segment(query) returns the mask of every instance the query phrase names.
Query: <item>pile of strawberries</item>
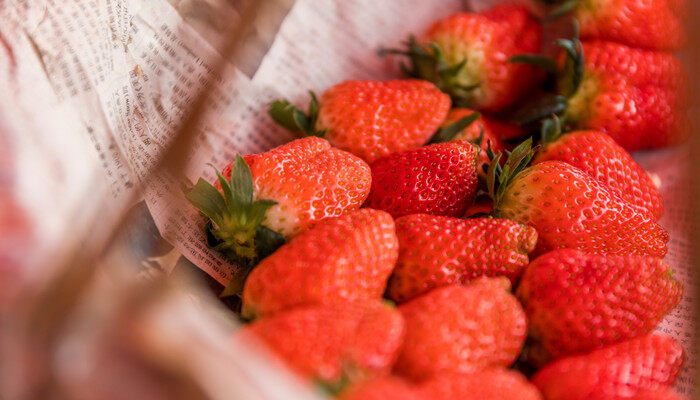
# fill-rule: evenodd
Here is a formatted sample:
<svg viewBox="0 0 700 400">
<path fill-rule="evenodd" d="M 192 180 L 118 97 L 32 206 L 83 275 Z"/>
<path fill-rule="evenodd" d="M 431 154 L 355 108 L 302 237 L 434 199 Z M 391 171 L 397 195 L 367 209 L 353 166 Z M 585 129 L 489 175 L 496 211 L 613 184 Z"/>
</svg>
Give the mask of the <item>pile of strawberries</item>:
<svg viewBox="0 0 700 400">
<path fill-rule="evenodd" d="M 574 15 L 573 37 L 557 41 L 562 53 L 554 59 L 541 55 L 542 24 L 519 5 L 503 4 L 482 13 L 459 13 L 436 22 L 420 39 L 409 38 L 404 49 L 383 52 L 408 57 L 403 69 L 411 78 L 391 81 L 347 81 L 332 87 L 318 98 L 313 93 L 306 112 L 286 101 L 274 101 L 269 112 L 275 121 L 303 137 L 262 154 L 239 157 L 222 171 L 213 185 L 201 178 L 186 196 L 208 218 L 205 230 L 208 243 L 241 267 L 223 294 L 242 298 L 241 317 L 251 322 L 235 334 L 261 340 L 295 373 L 341 399 L 679 399 L 671 388 L 681 371 L 685 353 L 678 341 L 651 332 L 680 301 L 683 289 L 663 260 L 669 236 L 658 223 L 664 205 L 657 187 L 627 151 L 668 146 L 681 142 L 687 132 L 685 78 L 681 62 L 670 52 L 683 46 L 683 0 L 549 1 L 553 14 Z"/>
</svg>

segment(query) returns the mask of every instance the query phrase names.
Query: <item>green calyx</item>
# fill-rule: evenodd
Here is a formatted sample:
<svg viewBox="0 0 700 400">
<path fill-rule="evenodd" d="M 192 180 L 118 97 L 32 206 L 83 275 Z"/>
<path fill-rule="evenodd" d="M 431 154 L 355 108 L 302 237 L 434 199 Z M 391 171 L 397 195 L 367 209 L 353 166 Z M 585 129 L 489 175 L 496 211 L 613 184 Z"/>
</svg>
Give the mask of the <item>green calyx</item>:
<svg viewBox="0 0 700 400">
<path fill-rule="evenodd" d="M 246 162 L 241 156 L 237 156 L 228 181 L 215 169 L 221 187 L 221 191 L 202 178 L 184 195 L 208 220 L 205 231 L 208 245 L 215 250 L 219 251 L 240 267 L 239 273 L 235 276 L 221 295 L 223 297 L 240 293 L 245 279 L 252 268 L 261 260 L 273 252 L 284 243 L 284 237 L 261 224 L 268 209 L 277 203 L 271 200 L 253 200 L 253 181 L 252 174 Z"/>
<path fill-rule="evenodd" d="M 409 58 L 410 64 L 402 63 L 401 68 L 404 73 L 412 78 L 430 81 L 442 91 L 450 95 L 455 106 L 464 107 L 469 106 L 468 100 L 471 96 L 471 92 L 479 87 L 482 83 L 477 83 L 473 85 L 464 85 L 459 82 L 459 77 L 467 63 L 466 58 L 454 65 L 449 65 L 439 45 L 435 43 L 430 43 L 423 45 L 419 44 L 415 37 L 411 36 L 404 44 L 406 49 L 380 49 L 380 55 L 393 54 L 403 55 Z"/>
<path fill-rule="evenodd" d="M 523 54 L 512 57 L 509 62 L 530 64 L 540 67 L 549 74 L 551 80 L 555 80 L 558 93 L 549 93 L 537 98 L 514 111 L 513 119 L 521 125 L 526 125 L 539 121 L 552 115 L 564 116 L 569 108 L 572 100 L 578 93 L 584 81 L 585 65 L 585 58 L 581 41 L 579 39 L 578 23 L 574 20 L 574 33 L 572 39 L 557 39 L 556 44 L 564 50 L 566 55 L 564 66 L 560 69 L 555 60 L 548 56 L 535 54 Z"/>
<path fill-rule="evenodd" d="M 541 141 L 542 145 L 555 142 L 560 138 L 563 132 L 562 127 L 561 120 L 557 115 L 552 115 L 552 117 L 547 119 L 543 121 L 542 125 L 541 134 Z"/>
<path fill-rule="evenodd" d="M 545 20 L 548 21 L 554 20 L 568 14 L 576 9 L 580 4 L 581 0 L 540 0 L 549 5 L 555 5 L 556 7 L 546 16 Z"/>
<path fill-rule="evenodd" d="M 306 136 L 312 136 L 323 137 L 328 129 L 316 130 L 316 124 L 318 119 L 319 105 L 316 95 L 313 91 L 309 91 L 311 99 L 308 108 L 308 112 L 304 113 L 302 110 L 285 99 L 273 101 L 269 106 L 268 113 L 274 121 L 288 130 L 294 132 L 299 132 Z"/>
<path fill-rule="evenodd" d="M 445 128 L 440 128 L 432 138 L 429 143 L 443 143 L 451 141 L 462 131 L 480 118 L 482 114 L 475 112 L 462 118 Z M 480 146 L 483 139 L 484 132 L 482 126 L 481 134 L 478 140 L 471 142 Z"/>
<path fill-rule="evenodd" d="M 529 164 L 537 151 L 537 147 L 532 148 L 532 138 L 529 138 L 510 152 L 506 152 L 506 161 L 502 167 L 500 161 L 503 155 L 501 152 L 494 153 L 489 144 L 487 152 L 490 161 L 487 172 L 487 186 L 489 195 L 493 202 L 493 212 L 495 217 L 499 216 L 500 205 L 506 189 Z"/>
</svg>

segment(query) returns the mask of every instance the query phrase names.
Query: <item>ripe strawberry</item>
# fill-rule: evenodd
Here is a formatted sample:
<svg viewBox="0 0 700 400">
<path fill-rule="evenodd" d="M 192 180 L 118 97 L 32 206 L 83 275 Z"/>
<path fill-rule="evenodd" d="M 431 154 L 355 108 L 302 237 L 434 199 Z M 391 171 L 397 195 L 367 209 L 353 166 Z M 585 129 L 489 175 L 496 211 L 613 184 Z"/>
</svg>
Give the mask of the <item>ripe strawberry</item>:
<svg viewBox="0 0 700 400">
<path fill-rule="evenodd" d="M 581 43 L 578 38 L 571 40 L 559 40 L 559 44 L 564 47 L 566 56 L 563 68 L 558 69 L 555 62 L 546 58 L 526 56 L 515 58 L 519 62 L 532 62 L 546 66 L 548 70 L 559 75 L 557 86 L 558 94 L 545 96 L 535 103 L 516 113 L 521 122 L 527 123 L 555 113 L 561 116 L 565 127 L 569 130 L 598 130 L 609 134 L 616 142 L 629 151 L 670 146 L 682 142 L 688 134 L 688 119 L 685 111 L 687 103 L 686 77 L 682 64 L 678 58 L 669 53 L 633 48 L 613 42 L 595 41 Z"/>
<path fill-rule="evenodd" d="M 484 400 L 509 400 L 513 399 L 524 400 L 539 400 L 543 399 L 537 388 L 529 382 L 521 373 L 501 368 L 492 368 L 472 374 L 440 374 L 426 381 L 421 385 L 420 389 L 425 398 L 445 400 L 461 400 L 466 398 Z"/>
<path fill-rule="evenodd" d="M 639 149 L 664 147 L 676 144 L 683 140 L 687 134 L 687 118 L 684 110 L 686 101 L 684 79 L 685 73 L 681 62 L 673 55 L 661 52 L 631 48 L 617 43 L 595 41 L 583 43 L 583 51 L 586 59 L 585 70 L 581 84 L 577 91 L 569 100 L 569 105 L 563 116 L 566 123 L 572 126 L 600 130 L 606 132 L 623 147 L 630 151 Z"/>
<path fill-rule="evenodd" d="M 404 302 L 429 291 L 434 288 L 456 283 L 465 284 L 478 276 L 505 276 L 515 283 L 529 262 L 528 253 L 534 251 L 537 240 L 537 234 L 535 229 L 510 220 L 485 218 L 463 219 L 416 214 L 402 217 L 396 221 L 396 231 L 399 243 L 399 257 L 387 290 L 388 297 L 400 303 Z"/>
<path fill-rule="evenodd" d="M 562 135 L 555 127 L 552 135 L 545 138 L 545 144 L 538 152 L 531 163 L 535 164 L 555 160 L 565 162 L 576 167 L 608 187 L 610 191 L 625 200 L 637 210 L 652 215 L 655 221 L 661 217 L 663 210 L 663 202 L 660 192 L 649 176 L 637 162 L 620 146 L 610 136 L 598 131 L 580 131 Z"/>
<path fill-rule="evenodd" d="M 515 138 L 521 135 L 522 131 L 516 126 L 507 124 L 492 118 L 484 116 L 467 108 L 453 108 L 448 114 L 446 119 L 438 133 L 433 137 L 432 142 L 444 142 L 462 140 L 475 144 L 481 148 L 480 158 L 481 160 L 477 169 L 478 174 L 485 177 L 485 171 L 483 165 L 488 163 L 489 159 L 487 155 L 487 150 L 489 146 L 496 152 L 505 150 L 503 139 Z"/>
<path fill-rule="evenodd" d="M 251 266 L 284 242 L 284 237 L 289 238 L 316 222 L 359 208 L 369 193 L 371 178 L 369 166 L 356 156 L 334 148 L 325 140 L 313 137 L 296 140 L 261 154 L 238 157 L 223 170 L 214 186 L 200 178 L 195 187 L 187 193 L 188 200 L 210 219 L 206 232 L 211 246 L 223 252 L 237 263 Z"/>
<path fill-rule="evenodd" d="M 674 383 L 680 373 L 684 358 L 684 352 L 680 343 L 669 337 L 652 335 L 648 335 L 591 352 L 592 353 L 561 359 L 543 368 L 532 378 L 532 382 L 541 390 L 546 400 L 585 400 L 598 399 L 602 400 L 628 398 L 632 398 L 639 392 L 663 389 Z"/>
<path fill-rule="evenodd" d="M 429 400 L 433 398 L 422 396 L 419 392 L 417 387 L 409 382 L 394 376 L 387 376 L 356 385 L 342 392 L 338 398 L 341 400 Z"/>
<path fill-rule="evenodd" d="M 500 155 L 495 157 L 489 169 L 489 191 L 494 201 L 494 209 L 496 216 L 507 218 L 535 227 L 538 234 L 537 254 L 560 248 L 575 248 L 591 253 L 629 255 L 649 255 L 663 257 L 667 251 L 668 233 L 649 216 L 636 210 L 633 206 L 613 193 L 608 187 L 572 165 L 558 161 L 547 161 L 525 168 L 533 154 L 528 151 L 530 144 L 530 139 L 513 151 L 503 168 L 498 163 Z"/>
<path fill-rule="evenodd" d="M 319 105 L 313 92 L 307 115 L 285 100 L 278 100 L 271 105 L 270 114 L 275 121 L 287 129 L 308 135 L 325 137 L 333 146 L 352 153 L 369 162 L 396 152 L 420 147 L 428 141 L 443 121 L 451 105 L 449 97 L 441 92 L 431 83 L 420 80 L 394 80 L 385 82 L 371 81 L 347 81 L 331 87 L 322 95 Z"/>
<path fill-rule="evenodd" d="M 521 350 L 526 334 L 526 321 L 524 312 L 515 297 L 508 292 L 510 285 L 506 278 L 478 278 L 467 286 L 453 285 L 435 289 L 398 307 L 404 317 L 406 325 L 406 335 L 404 344 L 396 364 L 395 370 L 398 374 L 414 380 L 422 380 L 436 374 L 446 372 L 472 373 L 489 367 L 507 366 L 514 362 Z"/>
<path fill-rule="evenodd" d="M 387 281 L 396 261 L 398 253 L 398 242 L 394 229 L 394 221 L 388 213 L 372 209 L 364 209 L 351 212 L 340 217 L 324 220 L 296 237 L 259 263 L 246 280 L 243 295 L 242 315 L 247 318 L 265 315 L 299 306 L 344 301 L 380 299 L 385 291 Z"/>
<path fill-rule="evenodd" d="M 456 105 L 490 111 L 498 111 L 515 103 L 537 84 L 539 73 L 534 67 L 509 63 L 508 59 L 515 54 L 541 51 L 541 25 L 530 15 L 525 7 L 514 4 L 502 4 L 482 13 L 458 13 L 438 21 L 428 30 L 419 43 L 413 38 L 409 39 L 406 51 L 391 50 L 386 52 L 406 55 L 412 60 L 412 69 L 404 68 L 412 77 L 426 79 L 434 83 L 442 90 L 451 95 Z"/>
<path fill-rule="evenodd" d="M 433 215 L 462 216 L 474 197 L 477 185 L 477 175 L 476 170 L 479 151 L 478 147 L 468 142 L 460 141 L 434 144 L 423 148 L 396 153 L 380 159 L 371 164 L 372 177 L 371 190 L 364 206 L 386 211 L 396 218 L 407 214 L 424 213 Z"/>
<path fill-rule="evenodd" d="M 404 325 L 400 312 L 378 301 L 374 302 L 338 303 L 330 305 L 297 308 L 288 312 L 261 319 L 245 327 L 238 334 L 245 338 L 258 339 L 268 346 L 285 364 L 302 376 L 335 388 L 344 382 L 354 382 L 386 375 L 391 371 L 404 335 Z"/>
<path fill-rule="evenodd" d="M 528 266 L 517 289 L 517 296 L 525 309 L 529 324 L 529 336 L 534 342 L 530 349 L 539 365 L 545 360 L 589 351 L 649 333 L 659 324 L 666 314 L 678 304 L 682 295 L 682 284 L 673 279 L 671 269 L 659 258 L 644 256 L 622 256 L 589 254 L 573 249 L 559 249 L 539 257 Z"/>
<path fill-rule="evenodd" d="M 567 3 L 567 7 L 555 10 L 555 12 L 572 11 L 572 15 L 581 23 L 581 37 L 585 39 L 602 39 L 622 43 L 630 46 L 661 50 L 676 50 L 680 48 L 686 43 L 687 39 L 683 24 L 684 16 L 683 12 L 685 0 L 614 0 L 603 2 L 580 0 L 573 1 L 557 0 L 544 0 L 550 3 Z"/>
<path fill-rule="evenodd" d="M 681 396 L 670 388 L 665 388 L 660 390 L 648 391 L 643 391 L 639 392 L 634 396 L 634 400 L 681 400 Z"/>
</svg>

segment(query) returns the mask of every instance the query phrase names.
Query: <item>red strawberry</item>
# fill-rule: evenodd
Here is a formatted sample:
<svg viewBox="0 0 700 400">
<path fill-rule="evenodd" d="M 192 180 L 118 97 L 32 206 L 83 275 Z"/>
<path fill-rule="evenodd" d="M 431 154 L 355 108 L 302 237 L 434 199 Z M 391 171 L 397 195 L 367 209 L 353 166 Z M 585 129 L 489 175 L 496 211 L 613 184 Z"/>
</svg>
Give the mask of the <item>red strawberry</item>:
<svg viewBox="0 0 700 400">
<path fill-rule="evenodd" d="M 523 375 L 516 371 L 499 368 L 492 368 L 472 374 L 440 374 L 426 381 L 421 386 L 421 392 L 425 398 L 445 400 L 461 400 L 466 398 L 484 400 L 539 400 L 543 398 L 535 386 L 530 383 Z"/>
<path fill-rule="evenodd" d="M 515 283 L 528 263 L 528 253 L 535 249 L 537 234 L 534 229 L 506 219 L 479 218 L 475 219 L 461 219 L 417 214 L 401 217 L 396 222 L 396 231 L 399 242 L 399 257 L 387 290 L 388 297 L 401 303 L 427 292 L 434 288 L 457 283 L 465 284 L 478 276 L 505 276 Z"/>
<path fill-rule="evenodd" d="M 406 322 L 406 338 L 395 368 L 396 373 L 414 380 L 422 380 L 436 374 L 446 372 L 472 373 L 489 367 L 507 366 L 514 362 L 521 350 L 526 334 L 526 321 L 524 312 L 515 297 L 508 292 L 510 285 L 506 278 L 478 278 L 468 286 L 453 285 L 435 289 L 398 307 Z"/>
<path fill-rule="evenodd" d="M 525 7 L 514 4 L 502 4 L 482 13 L 458 13 L 436 22 L 418 43 L 411 37 L 406 51 L 389 51 L 410 56 L 413 68 L 408 72 L 411 76 L 432 81 L 442 90 L 450 94 L 457 105 L 482 110 L 497 111 L 513 104 L 525 95 L 538 82 L 539 72 L 531 66 L 509 64 L 508 59 L 516 54 L 538 52 L 541 47 L 541 25 L 530 15 Z"/>
<path fill-rule="evenodd" d="M 216 249 L 222 251 L 239 264 L 254 264 L 270 252 L 271 242 L 277 246 L 285 240 L 281 236 L 289 238 L 316 222 L 359 208 L 369 193 L 371 178 L 369 165 L 351 154 L 331 147 L 327 141 L 314 137 L 296 140 L 264 153 L 239 157 L 225 168 L 214 186 L 200 178 L 195 187 L 187 194 L 187 198 L 210 219 L 208 234 Z"/>
<path fill-rule="evenodd" d="M 661 259 L 647 256 L 621 256 L 588 254 L 572 249 L 563 249 L 550 252 L 538 258 L 527 267 L 516 292 L 528 316 L 529 334 L 534 343 L 530 350 L 538 358 L 551 359 L 592 350 L 649 333 L 659 324 L 666 314 L 678 304 L 682 295 L 682 284 L 672 278 L 672 271 Z"/>
<path fill-rule="evenodd" d="M 659 390 L 673 384 L 679 375 L 685 357 L 682 345 L 670 337 L 648 335 L 597 350 L 585 355 L 573 356 L 559 360 L 543 368 L 532 378 L 532 382 L 541 390 L 546 400 L 609 400 L 627 398 L 632 398 L 639 392 Z"/>
<path fill-rule="evenodd" d="M 529 139 L 513 151 L 505 166 L 501 168 L 496 157 L 489 170 L 489 190 L 494 202 L 495 215 L 533 226 L 538 232 L 537 254 L 560 248 L 575 248 L 591 253 L 630 255 L 650 255 L 663 257 L 667 251 L 668 233 L 645 213 L 641 213 L 627 202 L 612 192 L 609 188 L 574 166 L 560 161 L 547 161 L 525 168 L 531 156 Z"/>
<path fill-rule="evenodd" d="M 659 390 L 638 392 L 634 397 L 634 400 L 681 400 L 681 396 L 670 388 L 665 388 Z"/>
<path fill-rule="evenodd" d="M 633 158 L 609 136 L 599 131 L 580 131 L 562 135 L 555 130 L 553 135 L 546 138 L 546 142 L 533 159 L 533 164 L 555 160 L 565 162 L 576 167 L 605 185 L 615 194 L 628 202 L 640 212 L 649 213 L 656 221 L 660 218 L 663 211 L 663 202 L 660 192 L 649 176 Z"/>
<path fill-rule="evenodd" d="M 338 398 L 341 400 L 428 400 L 433 398 L 422 396 L 414 385 L 398 377 L 392 376 L 387 376 L 356 385 L 347 390 L 342 392 Z"/>
<path fill-rule="evenodd" d="M 607 133 L 623 147 L 630 151 L 639 149 L 664 147 L 679 143 L 687 134 L 687 117 L 685 113 L 685 74 L 681 61 L 672 55 L 667 53 L 631 48 L 624 45 L 610 42 L 593 41 L 583 43 L 583 53 L 586 59 L 583 78 L 578 89 L 568 100 L 569 106 L 562 116 L 566 124 L 579 129 L 591 129 L 600 130 Z"/>
<path fill-rule="evenodd" d="M 573 8 L 573 16 L 580 22 L 581 37 L 585 39 L 603 39 L 623 43 L 630 46 L 662 50 L 676 50 L 680 48 L 686 43 L 687 39 L 683 24 L 684 16 L 685 0 L 612 0 L 604 2 L 578 0 L 573 4 L 569 1 L 568 6 Z M 562 4 L 565 0 L 558 0 Z"/>
<path fill-rule="evenodd" d="M 245 327 L 238 333 L 244 337 L 262 340 L 280 359 L 301 376 L 331 386 L 337 386 L 343 382 L 354 382 L 386 375 L 391 371 L 404 335 L 404 325 L 400 313 L 379 301 L 355 303 L 337 303 L 332 305 L 298 308 L 288 312 L 261 319 Z"/>
<path fill-rule="evenodd" d="M 393 80 L 388 82 L 368 81 L 346 81 L 330 88 L 322 96 L 319 105 L 313 92 L 307 115 L 285 100 L 275 102 L 271 105 L 270 114 L 279 124 L 292 131 L 298 131 L 306 135 L 324 136 L 333 146 L 352 153 L 369 162 L 399 151 L 417 148 L 427 143 L 444 119 L 451 105 L 449 97 L 441 92 L 431 83 L 420 80 Z"/>
<path fill-rule="evenodd" d="M 371 191 L 364 206 L 386 211 L 396 218 L 406 214 L 424 213 L 433 215 L 462 216 L 474 197 L 477 185 L 477 175 L 476 171 L 479 149 L 476 145 L 463 141 L 434 144 L 423 148 L 396 153 L 378 160 L 371 164 L 372 178 Z"/>
<path fill-rule="evenodd" d="M 386 212 L 370 209 L 361 209 L 337 218 L 329 219 L 321 222 L 296 237 L 258 264 L 246 280 L 243 292 L 243 317 L 251 317 L 265 315 L 298 306 L 343 301 L 380 299 L 385 291 L 387 281 L 397 259 L 398 243 L 394 229 L 394 221 Z"/>
</svg>

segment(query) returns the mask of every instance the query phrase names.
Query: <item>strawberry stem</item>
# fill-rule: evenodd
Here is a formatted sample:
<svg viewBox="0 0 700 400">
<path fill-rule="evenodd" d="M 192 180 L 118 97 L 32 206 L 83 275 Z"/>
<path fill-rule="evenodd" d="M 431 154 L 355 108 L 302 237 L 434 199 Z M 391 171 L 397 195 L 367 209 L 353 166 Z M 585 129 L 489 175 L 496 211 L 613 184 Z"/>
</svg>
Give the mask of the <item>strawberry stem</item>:
<svg viewBox="0 0 700 400">
<path fill-rule="evenodd" d="M 311 99 L 308 108 L 308 112 L 304 113 L 300 108 L 292 104 L 286 99 L 277 100 L 271 103 L 269 108 L 268 113 L 275 122 L 290 131 L 295 132 L 299 132 L 306 136 L 312 136 L 323 137 L 328 129 L 316 130 L 316 123 L 318 118 L 319 104 L 316 96 L 313 91 L 309 91 Z"/>
<path fill-rule="evenodd" d="M 503 156 L 501 152 L 495 153 L 489 144 L 487 152 L 490 162 L 488 167 L 487 176 L 487 185 L 489 195 L 493 201 L 493 210 L 494 216 L 498 217 L 498 210 L 507 186 L 527 167 L 537 151 L 537 147 L 532 148 L 532 138 L 528 138 L 510 152 L 506 152 L 506 161 L 502 167 L 500 161 Z"/>
<path fill-rule="evenodd" d="M 475 112 L 462 118 L 450 125 L 445 128 L 440 128 L 432 138 L 430 141 L 431 144 L 436 143 L 442 143 L 452 141 L 458 134 L 480 118 L 481 114 L 479 112 Z M 483 128 L 481 138 L 483 139 Z"/>
<path fill-rule="evenodd" d="M 257 263 L 284 243 L 284 236 L 261 225 L 268 209 L 277 203 L 271 200 L 253 200 L 254 188 L 252 174 L 243 157 L 237 155 L 232 170 L 229 182 L 215 169 L 221 188 L 221 192 L 201 177 L 195 186 L 184 195 L 202 214 L 209 218 L 205 230 L 208 246 L 220 252 L 240 267 L 239 271 L 222 293 L 222 297 L 235 294 L 239 294 L 246 276 Z"/>
</svg>

